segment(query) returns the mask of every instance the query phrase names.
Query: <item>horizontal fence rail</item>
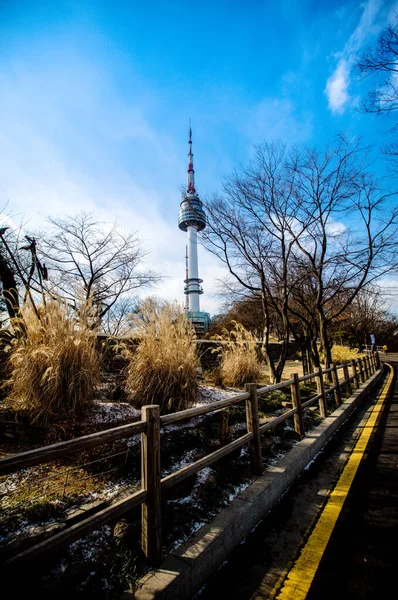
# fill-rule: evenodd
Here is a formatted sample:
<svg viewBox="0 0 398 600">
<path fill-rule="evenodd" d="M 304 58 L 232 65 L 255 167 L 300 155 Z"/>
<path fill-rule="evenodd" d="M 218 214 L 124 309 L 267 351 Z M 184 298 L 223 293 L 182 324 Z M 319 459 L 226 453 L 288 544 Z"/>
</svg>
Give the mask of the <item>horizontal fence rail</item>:
<svg viewBox="0 0 398 600">
<path fill-rule="evenodd" d="M 290 380 L 259 388 L 254 384 L 246 384 L 246 391 L 235 396 L 206 405 L 160 416 L 158 405 L 143 406 L 140 421 L 25 452 L 0 459 L 0 476 L 120 439 L 141 433 L 141 489 L 74 525 L 53 535 L 48 539 L 9 559 L 5 565 L 17 565 L 21 562 L 35 559 L 48 552 L 59 550 L 101 526 L 116 520 L 133 508 L 141 504 L 141 543 L 143 551 L 152 564 L 158 564 L 161 559 L 161 497 L 163 492 L 245 445 L 250 444 L 250 456 L 252 472 L 257 475 L 262 473 L 261 435 L 293 416 L 295 432 L 302 438 L 305 434 L 303 411 L 318 402 L 321 417 L 325 418 L 327 414 L 326 397 L 332 394 L 334 405 L 339 406 L 342 401 L 341 391 L 344 386 L 349 393 L 367 380 L 380 366 L 379 354 L 375 352 L 345 364 L 331 366 L 327 369 L 320 368 L 315 372 L 300 377 L 296 373 Z M 241 402 L 246 402 L 246 417 L 247 433 L 204 457 L 162 478 L 160 472 L 160 429 L 177 422 L 208 414 L 234 405 Z M 290 387 L 292 407 L 276 417 L 269 418 L 266 422 L 260 422 L 258 414 L 258 397 Z M 318 393 L 304 402 L 301 401 L 300 383 L 311 381 L 316 383 Z M 332 385 L 325 381 L 324 375 L 331 379 Z M 342 369 L 344 378 L 339 379 L 339 373 Z"/>
<path fill-rule="evenodd" d="M 117 427 L 80 437 L 70 440 L 53 444 L 43 447 L 13 455 L 0 460 L 0 475 L 5 475 L 24 468 L 44 463 L 74 453 L 127 437 L 143 432 L 146 428 L 146 424 L 143 420 L 133 423 Z"/>
</svg>

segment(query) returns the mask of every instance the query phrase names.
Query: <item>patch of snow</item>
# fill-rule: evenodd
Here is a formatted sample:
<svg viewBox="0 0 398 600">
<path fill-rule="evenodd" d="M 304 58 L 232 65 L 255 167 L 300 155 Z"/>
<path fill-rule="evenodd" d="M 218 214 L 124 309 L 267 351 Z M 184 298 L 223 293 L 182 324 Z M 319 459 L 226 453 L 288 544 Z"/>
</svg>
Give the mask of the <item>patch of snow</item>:
<svg viewBox="0 0 398 600">
<path fill-rule="evenodd" d="M 83 425 L 107 423 L 112 423 L 129 420 L 134 421 L 140 419 L 141 411 L 134 408 L 129 403 L 121 402 L 105 402 L 96 400 L 89 413 L 83 422 Z"/>
<path fill-rule="evenodd" d="M 185 497 L 173 500 L 168 500 L 169 503 L 174 504 L 180 504 L 178 505 L 184 504 L 195 503 L 195 499 L 198 491 L 202 485 L 206 482 L 209 477 L 214 471 L 210 467 L 206 467 L 197 473 L 197 474 L 195 483 L 190 493 Z"/>
<path fill-rule="evenodd" d="M 85 561 L 95 560 L 97 554 L 107 542 L 112 534 L 112 530 L 110 526 L 104 524 L 101 529 L 90 532 L 87 536 L 72 543 L 69 547 L 69 552 L 72 556 L 77 552 L 81 553 L 82 557 Z"/>
<path fill-rule="evenodd" d="M 238 394 L 242 393 L 242 390 L 237 389 L 233 388 L 227 388 L 223 389 L 212 386 L 208 386 L 201 385 L 199 388 L 198 401 L 193 406 L 200 406 L 210 404 L 213 402 L 236 396 Z"/>
<path fill-rule="evenodd" d="M 229 493 L 228 498 L 229 503 L 233 500 L 251 484 L 251 481 L 245 481 L 235 487 L 232 492 Z"/>
<path fill-rule="evenodd" d="M 164 472 L 162 470 L 162 477 L 164 477 L 187 466 L 195 461 L 197 457 L 197 452 L 196 448 L 191 450 L 188 450 L 180 461 L 174 463 L 169 469 L 165 469 Z"/>
</svg>

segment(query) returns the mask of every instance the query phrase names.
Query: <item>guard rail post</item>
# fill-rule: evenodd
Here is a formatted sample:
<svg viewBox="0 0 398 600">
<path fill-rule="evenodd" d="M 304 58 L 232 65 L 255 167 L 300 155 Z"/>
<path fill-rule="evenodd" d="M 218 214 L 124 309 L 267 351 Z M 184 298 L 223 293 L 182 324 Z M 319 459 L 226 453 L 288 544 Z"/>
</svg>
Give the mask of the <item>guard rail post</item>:
<svg viewBox="0 0 398 600">
<path fill-rule="evenodd" d="M 331 372 L 333 385 L 335 386 L 334 392 L 335 404 L 338 407 L 341 403 L 341 392 L 338 377 L 337 369 L 335 364 L 331 364 L 330 366 L 332 370 Z"/>
<path fill-rule="evenodd" d="M 141 487 L 147 491 L 147 497 L 142 506 L 142 526 L 141 539 L 142 549 L 145 555 L 152 564 L 157 565 L 161 562 L 161 487 L 160 452 L 160 407 L 157 405 L 149 405 L 141 407 L 141 419 L 146 422 L 147 426 L 145 431 L 141 435 Z"/>
<path fill-rule="evenodd" d="M 362 358 L 358 358 L 358 360 L 360 367 L 360 371 L 359 369 L 361 383 L 364 383 L 365 381 L 365 376 L 363 360 Z"/>
<path fill-rule="evenodd" d="M 352 392 L 352 387 L 350 379 L 348 367 L 348 363 L 344 363 L 343 367 L 344 377 L 344 378 L 346 382 L 346 389 L 349 394 L 353 393 Z"/>
<path fill-rule="evenodd" d="M 354 359 L 352 359 L 351 363 L 352 367 L 352 371 L 354 380 L 354 387 L 357 388 L 358 388 L 360 384 L 358 376 L 357 367 L 357 361 Z"/>
<path fill-rule="evenodd" d="M 246 401 L 246 412 L 247 432 L 253 434 L 253 439 L 250 444 L 251 467 L 254 474 L 258 475 L 262 475 L 262 464 L 261 441 L 259 426 L 258 405 L 257 384 L 253 383 L 247 383 L 245 386 L 245 390 L 251 395 Z"/>
<path fill-rule="evenodd" d="M 365 373 L 366 381 L 370 376 L 370 370 L 369 357 L 367 354 L 365 357 Z"/>
<path fill-rule="evenodd" d="M 293 374 L 294 383 L 290 385 L 293 408 L 297 408 L 297 412 L 294 416 L 294 421 L 295 429 L 296 433 L 303 437 L 305 436 L 305 431 L 302 406 L 301 399 L 300 387 L 299 382 L 299 375 L 296 373 Z"/>
<path fill-rule="evenodd" d="M 325 419 L 327 415 L 327 411 L 326 398 L 324 384 L 323 376 L 323 372 L 321 367 L 318 367 L 317 380 L 317 393 L 322 395 L 319 399 L 319 406 L 320 416 Z"/>
</svg>

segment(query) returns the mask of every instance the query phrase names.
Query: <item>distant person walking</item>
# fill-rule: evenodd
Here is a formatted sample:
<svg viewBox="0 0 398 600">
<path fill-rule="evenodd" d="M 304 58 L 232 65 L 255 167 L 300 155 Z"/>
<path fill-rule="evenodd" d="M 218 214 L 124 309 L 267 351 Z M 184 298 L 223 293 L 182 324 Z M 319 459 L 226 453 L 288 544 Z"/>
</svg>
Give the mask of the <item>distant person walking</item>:
<svg viewBox="0 0 398 600">
<path fill-rule="evenodd" d="M 384 353 L 387 354 L 388 352 L 388 346 L 386 345 L 384 345 L 383 348 Z"/>
</svg>

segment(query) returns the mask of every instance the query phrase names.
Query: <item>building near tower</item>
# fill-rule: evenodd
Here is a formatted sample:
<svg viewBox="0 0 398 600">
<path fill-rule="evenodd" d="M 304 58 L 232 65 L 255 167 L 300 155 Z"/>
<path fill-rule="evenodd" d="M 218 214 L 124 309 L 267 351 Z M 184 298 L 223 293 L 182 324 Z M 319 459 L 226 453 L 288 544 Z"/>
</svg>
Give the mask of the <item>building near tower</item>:
<svg viewBox="0 0 398 600">
<path fill-rule="evenodd" d="M 210 320 L 210 314 L 200 310 L 200 297 L 203 293 L 203 289 L 201 285 L 203 280 L 199 278 L 198 257 L 198 232 L 202 231 L 206 226 L 206 217 L 202 203 L 196 191 L 195 186 L 192 146 L 192 130 L 189 126 L 189 138 L 188 142 L 189 148 L 188 156 L 187 189 L 183 196 L 180 206 L 178 222 L 179 228 L 188 234 L 188 240 L 186 256 L 186 275 L 184 291 L 186 297 L 185 308 L 198 336 L 208 331 Z"/>
</svg>

